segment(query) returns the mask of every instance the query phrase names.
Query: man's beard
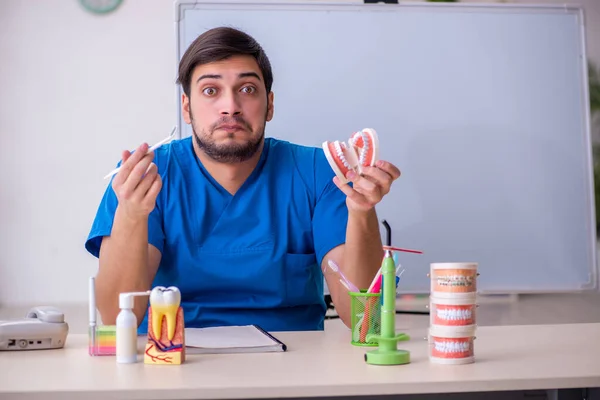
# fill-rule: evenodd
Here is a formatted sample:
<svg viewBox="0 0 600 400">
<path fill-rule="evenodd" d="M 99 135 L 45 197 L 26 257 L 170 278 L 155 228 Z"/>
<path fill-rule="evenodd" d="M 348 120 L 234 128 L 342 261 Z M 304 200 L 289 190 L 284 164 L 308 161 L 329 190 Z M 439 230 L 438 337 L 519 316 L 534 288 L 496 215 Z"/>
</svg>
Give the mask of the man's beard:
<svg viewBox="0 0 600 400">
<path fill-rule="evenodd" d="M 260 147 L 264 137 L 265 123 L 259 129 L 259 133 L 258 137 L 249 139 L 245 144 L 239 144 L 235 143 L 220 146 L 216 144 L 213 137 L 214 131 L 224 124 L 236 124 L 240 125 L 248 131 L 252 132 L 250 125 L 241 117 L 237 116 L 229 117 L 223 117 L 209 127 L 208 132 L 201 130 L 199 135 L 196 131 L 193 117 L 190 113 L 192 131 L 197 145 L 207 156 L 216 161 L 224 163 L 237 163 L 245 161 L 251 158 L 256 154 Z M 231 132 L 228 136 L 233 137 L 236 132 Z"/>
</svg>

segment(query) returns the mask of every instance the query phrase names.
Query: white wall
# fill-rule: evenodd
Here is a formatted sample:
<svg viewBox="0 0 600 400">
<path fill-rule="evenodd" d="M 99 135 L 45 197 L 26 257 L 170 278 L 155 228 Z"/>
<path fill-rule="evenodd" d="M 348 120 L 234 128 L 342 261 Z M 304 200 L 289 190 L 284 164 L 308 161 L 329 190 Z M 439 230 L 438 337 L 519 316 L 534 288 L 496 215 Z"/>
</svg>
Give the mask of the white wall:
<svg viewBox="0 0 600 400">
<path fill-rule="evenodd" d="M 105 16 L 96 16 L 84 11 L 76 0 L 0 0 L 0 171 L 0 304 L 50 304 L 87 301 L 87 278 L 96 272 L 97 260 L 85 252 L 83 245 L 106 183 L 101 178 L 114 167 L 122 149 L 135 147 L 143 141 L 154 142 L 165 137 L 175 123 L 176 103 L 174 83 L 176 76 L 173 0 L 126 0 L 116 12 Z M 600 62 L 600 0 L 580 0 L 587 13 L 588 50 L 590 58 Z M 546 3 L 572 3 L 567 0 L 547 0 Z"/>
<path fill-rule="evenodd" d="M 86 253 L 83 246 L 97 206 L 107 183 L 101 178 L 114 167 L 122 149 L 134 148 L 143 141 L 154 142 L 166 136 L 174 125 L 176 111 L 175 92 L 176 67 L 175 63 L 172 1 L 126 0 L 116 13 L 99 17 L 85 12 L 76 0 L 1 0 L 0 5 L 0 171 L 0 303 L 48 303 L 86 300 L 87 294 L 86 279 L 97 271 L 96 259 Z"/>
</svg>

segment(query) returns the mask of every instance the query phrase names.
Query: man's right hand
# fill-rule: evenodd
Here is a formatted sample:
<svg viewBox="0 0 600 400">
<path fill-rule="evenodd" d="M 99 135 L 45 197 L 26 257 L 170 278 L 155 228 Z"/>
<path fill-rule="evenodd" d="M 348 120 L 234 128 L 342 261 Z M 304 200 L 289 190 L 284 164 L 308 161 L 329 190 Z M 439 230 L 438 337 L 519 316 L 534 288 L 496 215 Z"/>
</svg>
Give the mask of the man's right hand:
<svg viewBox="0 0 600 400">
<path fill-rule="evenodd" d="M 120 211 L 130 218 L 134 219 L 145 218 L 151 213 L 155 206 L 157 197 L 162 187 L 162 180 L 158 172 L 157 166 L 152 162 L 154 158 L 154 151 L 148 153 L 148 144 L 144 143 L 132 154 L 128 151 L 123 151 L 121 167 L 119 171 L 113 179 L 112 183 L 112 187 L 118 199 Z"/>
<path fill-rule="evenodd" d="M 142 144 L 132 154 L 128 151 L 122 152 L 122 161 L 120 170 L 113 179 L 111 184 L 119 203 L 117 207 L 110 235 L 103 237 L 99 257 L 99 268 L 96 280 L 96 288 L 97 306 L 104 324 L 114 325 L 119 312 L 119 293 L 149 290 L 159 267 L 161 259 L 161 252 L 149 242 L 149 215 L 156 206 L 156 199 L 162 187 L 162 180 L 158 173 L 158 167 L 153 163 L 155 152 L 148 153 L 148 144 Z M 139 325 L 147 311 L 148 299 L 135 302 L 134 311 Z"/>
</svg>

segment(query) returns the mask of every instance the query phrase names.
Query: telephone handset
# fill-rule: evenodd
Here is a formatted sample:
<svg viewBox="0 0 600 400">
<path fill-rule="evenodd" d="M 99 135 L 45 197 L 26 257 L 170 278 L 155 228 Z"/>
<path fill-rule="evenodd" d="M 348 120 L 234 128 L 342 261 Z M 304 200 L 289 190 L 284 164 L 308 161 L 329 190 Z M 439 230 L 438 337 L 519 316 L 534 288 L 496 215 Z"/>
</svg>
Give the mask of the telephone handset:
<svg viewBox="0 0 600 400">
<path fill-rule="evenodd" d="M 64 347 L 68 333 L 68 325 L 64 319 L 64 315 L 60 310 L 55 307 L 47 306 L 39 306 L 31 309 L 23 319 L 8 320 L 0 321 L 0 350 L 25 350 L 56 349 Z"/>
</svg>

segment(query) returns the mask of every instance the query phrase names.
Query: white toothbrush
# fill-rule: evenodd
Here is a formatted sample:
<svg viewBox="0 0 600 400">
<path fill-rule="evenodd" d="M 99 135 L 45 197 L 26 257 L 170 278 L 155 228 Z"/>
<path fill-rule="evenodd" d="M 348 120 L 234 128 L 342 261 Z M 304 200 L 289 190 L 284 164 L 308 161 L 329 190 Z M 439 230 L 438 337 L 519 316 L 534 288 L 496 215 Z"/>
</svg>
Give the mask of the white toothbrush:
<svg viewBox="0 0 600 400">
<path fill-rule="evenodd" d="M 360 292 L 360 290 L 353 284 L 348 280 L 342 272 L 339 267 L 334 261 L 330 260 L 328 260 L 328 265 L 334 273 L 338 274 L 340 281 L 347 289 L 353 292 Z"/>
<path fill-rule="evenodd" d="M 170 141 L 174 138 L 174 134 L 176 130 L 176 125 L 172 130 L 169 136 L 154 145 L 149 148 L 148 152 L 154 151 L 155 150 L 164 144 Z M 122 167 L 118 167 L 106 175 L 104 178 L 105 179 L 109 178 L 113 176 L 118 173 L 121 168 Z"/>
</svg>

